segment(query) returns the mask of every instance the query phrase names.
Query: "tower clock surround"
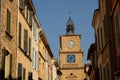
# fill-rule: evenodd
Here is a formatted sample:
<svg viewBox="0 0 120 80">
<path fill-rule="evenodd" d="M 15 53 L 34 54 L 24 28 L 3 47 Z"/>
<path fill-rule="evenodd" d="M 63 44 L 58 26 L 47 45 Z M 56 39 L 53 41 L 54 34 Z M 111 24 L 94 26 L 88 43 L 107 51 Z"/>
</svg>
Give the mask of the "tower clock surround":
<svg viewBox="0 0 120 80">
<path fill-rule="evenodd" d="M 60 47 L 59 51 L 60 59 L 60 69 L 62 73 L 61 80 L 84 80 L 85 76 L 83 64 L 82 59 L 83 61 L 83 52 L 80 45 L 81 35 L 79 34 L 75 34 L 74 30 L 75 32 L 75 30 L 73 22 L 71 18 L 71 16 L 69 16 L 69 20 L 67 22 L 66 30 L 66 34 L 58 36 L 61 38 L 59 38 L 60 40 Z"/>
</svg>

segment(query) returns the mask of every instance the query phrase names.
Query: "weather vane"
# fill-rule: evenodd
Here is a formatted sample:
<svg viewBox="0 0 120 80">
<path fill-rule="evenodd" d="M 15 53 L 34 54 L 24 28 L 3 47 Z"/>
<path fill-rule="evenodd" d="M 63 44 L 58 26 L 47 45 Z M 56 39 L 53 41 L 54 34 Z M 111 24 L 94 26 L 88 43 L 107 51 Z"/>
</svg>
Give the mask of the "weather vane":
<svg viewBox="0 0 120 80">
<path fill-rule="evenodd" d="M 69 17 L 71 17 L 71 11 L 69 11 Z"/>
</svg>

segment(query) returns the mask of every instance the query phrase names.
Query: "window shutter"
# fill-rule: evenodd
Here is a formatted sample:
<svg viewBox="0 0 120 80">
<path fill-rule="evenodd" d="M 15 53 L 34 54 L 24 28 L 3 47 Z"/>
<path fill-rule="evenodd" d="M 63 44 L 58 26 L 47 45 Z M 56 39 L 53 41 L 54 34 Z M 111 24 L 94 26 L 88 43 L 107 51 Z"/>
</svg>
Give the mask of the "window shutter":
<svg viewBox="0 0 120 80">
<path fill-rule="evenodd" d="M 36 53 L 36 70 L 38 70 L 38 65 L 39 59 L 38 61 L 39 57 L 39 56 L 37 52 Z"/>
<path fill-rule="evenodd" d="M 104 37 L 106 42 L 107 38 L 107 24 L 106 19 L 107 21 L 107 17 L 108 16 L 104 15 Z"/>
<path fill-rule="evenodd" d="M 33 80 L 32 77 L 32 73 L 30 71 L 28 74 L 28 80 Z"/>
<path fill-rule="evenodd" d="M 29 57 L 31 57 L 31 39 L 29 37 Z"/>
<path fill-rule="evenodd" d="M 21 33 L 22 29 L 21 31 L 22 27 L 21 23 L 19 23 L 19 47 L 21 47 L 21 39 L 22 31 Z"/>
<path fill-rule="evenodd" d="M 28 30 L 24 29 L 24 49 L 25 53 L 27 53 L 28 47 Z"/>
<path fill-rule="evenodd" d="M 10 32 L 10 26 L 11 18 L 11 14 L 9 10 L 7 8 L 7 16 L 6 29 L 9 34 Z"/>
<path fill-rule="evenodd" d="M 118 17 L 119 19 L 118 12 L 115 17 L 116 25 L 116 32 L 119 28 L 119 21 Z"/>
<path fill-rule="evenodd" d="M 115 17 L 116 29 L 117 40 L 118 48 L 120 48 L 120 33 L 119 20 L 119 14 L 117 13 Z"/>
<path fill-rule="evenodd" d="M 18 80 L 22 80 L 22 64 L 20 63 L 18 63 Z"/>
<path fill-rule="evenodd" d="M 29 23 L 32 28 L 32 22 L 33 12 L 31 11 L 29 11 Z"/>
<path fill-rule="evenodd" d="M 25 0 L 20 0 L 19 4 L 20 2 L 19 7 L 22 11 L 24 8 L 24 4 L 25 6 L 24 1 Z"/>
<path fill-rule="evenodd" d="M 23 80 L 25 80 L 26 74 L 26 70 L 27 69 L 23 68 Z"/>
<path fill-rule="evenodd" d="M 32 50 L 32 67 L 34 64 L 33 65 L 34 56 L 34 47 Z"/>
<path fill-rule="evenodd" d="M 10 54 L 10 72 L 9 70 L 10 74 L 9 72 L 10 76 L 9 75 L 10 79 L 11 80 L 12 80 L 12 54 Z"/>
<path fill-rule="evenodd" d="M 5 74 L 5 59 L 6 57 L 5 56 L 6 52 L 5 54 L 6 50 L 4 49 L 2 49 L 2 70 L 4 70 L 0 72 L 1 74 L 0 75 L 2 79 L 4 78 Z"/>
<path fill-rule="evenodd" d="M 36 61 L 35 57 L 36 58 L 35 54 L 35 50 L 33 48 L 32 55 L 32 64 L 34 69 L 36 65 L 36 64 L 35 61 Z"/>
</svg>

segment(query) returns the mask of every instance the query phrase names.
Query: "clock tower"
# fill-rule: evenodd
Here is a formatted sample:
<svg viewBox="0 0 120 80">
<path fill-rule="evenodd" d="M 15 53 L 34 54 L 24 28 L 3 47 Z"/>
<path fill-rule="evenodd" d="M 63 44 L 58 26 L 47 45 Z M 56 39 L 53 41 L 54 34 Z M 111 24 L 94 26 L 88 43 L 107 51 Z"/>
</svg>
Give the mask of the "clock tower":
<svg viewBox="0 0 120 80">
<path fill-rule="evenodd" d="M 83 65 L 82 61 L 83 57 L 83 50 L 82 50 L 80 45 L 81 35 L 79 34 L 75 34 L 74 31 L 75 31 L 73 22 L 71 18 L 71 16 L 69 16 L 69 20 L 67 22 L 66 30 L 66 34 L 64 35 L 60 35 L 60 47 L 59 51 L 60 59 L 60 69 L 62 73 L 61 79 L 59 80 L 84 80 L 85 77 Z"/>
</svg>

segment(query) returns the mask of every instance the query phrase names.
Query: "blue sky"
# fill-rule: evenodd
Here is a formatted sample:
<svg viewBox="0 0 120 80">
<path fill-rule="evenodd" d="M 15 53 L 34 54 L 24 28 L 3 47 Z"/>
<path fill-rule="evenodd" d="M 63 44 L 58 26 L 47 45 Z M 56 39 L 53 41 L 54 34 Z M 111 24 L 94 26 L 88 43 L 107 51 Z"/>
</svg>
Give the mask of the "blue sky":
<svg viewBox="0 0 120 80">
<path fill-rule="evenodd" d="M 84 51 L 83 62 L 86 63 L 87 61 L 87 55 L 89 46 L 94 42 L 94 30 L 91 25 L 93 14 L 94 10 L 98 8 L 98 0 L 33 0 L 34 5 L 36 10 L 36 13 L 40 22 L 41 25 L 45 33 L 47 38 L 52 52 L 55 57 L 59 58 L 59 35 L 66 34 L 66 25 L 69 15 L 69 10 L 71 13 L 71 17 L 73 21 L 75 29 L 75 33 L 77 34 L 81 34 L 81 49 L 82 47 Z"/>
</svg>

